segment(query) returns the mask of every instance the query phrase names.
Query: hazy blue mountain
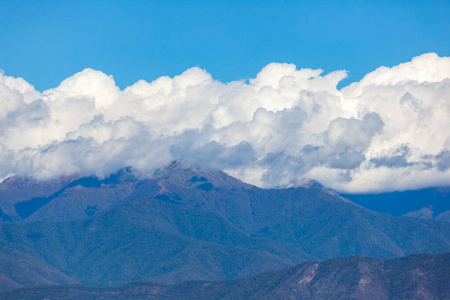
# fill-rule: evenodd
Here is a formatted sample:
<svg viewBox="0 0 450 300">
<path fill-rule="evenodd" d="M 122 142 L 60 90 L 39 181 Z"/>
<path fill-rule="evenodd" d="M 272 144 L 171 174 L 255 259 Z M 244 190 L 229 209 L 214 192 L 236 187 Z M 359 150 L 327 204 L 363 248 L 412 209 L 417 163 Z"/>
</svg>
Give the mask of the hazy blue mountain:
<svg viewBox="0 0 450 300">
<path fill-rule="evenodd" d="M 324 262 L 306 262 L 287 269 L 257 275 L 237 280 L 210 282 L 202 281 L 186 282 L 169 286 L 143 282 L 137 282 L 118 287 L 106 288 L 91 287 L 80 285 L 35 287 L 0 293 L 2 299 L 118 299 L 371 299 L 375 300 L 396 299 L 450 299 L 450 254 L 442 254 L 412 255 L 403 258 L 388 260 L 360 257 L 335 258 Z"/>
<path fill-rule="evenodd" d="M 74 282 L 99 286 L 117 285 L 137 280 L 148 280 L 161 283 L 173 283 L 189 280 L 218 280 L 238 278 L 262 272 L 284 268 L 302 261 L 318 261 L 340 256 L 359 255 L 387 258 L 397 257 L 420 252 L 441 253 L 450 251 L 450 224 L 446 222 L 396 217 L 371 211 L 349 201 L 333 191 L 316 184 L 310 184 L 303 187 L 284 189 L 262 189 L 242 182 L 220 171 L 203 171 L 197 168 L 185 168 L 176 162 L 149 179 L 141 179 L 126 170 L 103 180 L 92 178 L 75 179 L 59 189 L 41 195 L 45 200 L 28 215 L 22 213 L 23 219 L 0 223 L 0 287 L 7 288 L 51 283 L 65 284 Z M 30 199 L 16 202 L 15 207 L 26 206 L 35 198 L 32 194 Z"/>
<path fill-rule="evenodd" d="M 436 218 L 436 220 L 445 221 L 450 222 L 450 210 L 447 210 L 447 211 L 440 213 Z"/>
<path fill-rule="evenodd" d="M 445 216 L 450 215 L 450 187 L 435 187 L 431 188 L 428 188 L 416 190 L 411 190 L 399 192 L 372 194 L 343 194 L 343 196 L 360 205 L 376 212 L 390 214 L 396 216 L 405 216 L 421 218 L 434 218 L 447 221 L 450 219 Z"/>
</svg>

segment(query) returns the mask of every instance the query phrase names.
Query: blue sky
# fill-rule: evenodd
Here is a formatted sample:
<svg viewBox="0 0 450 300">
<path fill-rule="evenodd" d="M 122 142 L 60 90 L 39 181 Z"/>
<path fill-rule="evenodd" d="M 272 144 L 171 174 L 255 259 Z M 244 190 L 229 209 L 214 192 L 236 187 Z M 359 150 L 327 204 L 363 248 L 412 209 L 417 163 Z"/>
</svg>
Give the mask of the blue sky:
<svg viewBox="0 0 450 300">
<path fill-rule="evenodd" d="M 88 67 L 113 75 L 119 87 L 123 88 L 141 79 L 151 81 L 163 75 L 174 76 L 193 66 L 198 66 L 208 71 L 214 78 L 225 82 L 255 77 L 262 67 L 271 62 L 283 62 L 294 63 L 298 67 L 321 68 L 328 72 L 341 69 L 350 70 L 349 77 L 341 86 L 360 79 L 367 73 L 382 65 L 393 66 L 426 52 L 435 52 L 441 56 L 450 56 L 450 1 L 408 1 L 0 1 L 0 68 L 9 76 L 22 77 L 41 91 L 58 85 L 62 80 Z"/>
</svg>

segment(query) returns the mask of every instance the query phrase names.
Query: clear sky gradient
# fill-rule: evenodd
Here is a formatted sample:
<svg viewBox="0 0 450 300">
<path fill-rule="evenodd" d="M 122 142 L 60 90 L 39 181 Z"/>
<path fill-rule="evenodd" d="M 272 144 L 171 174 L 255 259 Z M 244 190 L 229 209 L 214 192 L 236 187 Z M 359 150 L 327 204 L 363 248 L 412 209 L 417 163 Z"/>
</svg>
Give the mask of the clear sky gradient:
<svg viewBox="0 0 450 300">
<path fill-rule="evenodd" d="M 62 80 L 88 67 L 113 75 L 119 87 L 123 88 L 141 79 L 151 81 L 163 75 L 174 76 L 193 66 L 204 68 L 216 79 L 226 82 L 254 77 L 269 62 L 286 62 L 296 64 L 298 68 L 323 68 L 325 73 L 341 69 L 349 70 L 349 77 L 340 86 L 359 80 L 364 75 L 382 65 L 393 66 L 426 52 L 435 52 L 441 56 L 450 56 L 450 1 L 205 1 L 6 1 L 0 0 L 0 68 L 9 76 L 22 77 L 41 91 L 58 85 Z"/>
</svg>

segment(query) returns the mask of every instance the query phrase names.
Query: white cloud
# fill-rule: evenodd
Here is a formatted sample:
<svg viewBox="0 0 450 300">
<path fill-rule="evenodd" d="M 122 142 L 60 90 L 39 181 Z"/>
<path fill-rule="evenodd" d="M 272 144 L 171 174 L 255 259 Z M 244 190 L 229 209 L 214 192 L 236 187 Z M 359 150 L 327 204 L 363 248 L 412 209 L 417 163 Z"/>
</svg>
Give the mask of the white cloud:
<svg viewBox="0 0 450 300">
<path fill-rule="evenodd" d="M 338 90 L 336 86 L 346 75 L 346 71 L 338 71 L 322 76 L 322 70 L 296 69 L 295 65 L 271 63 L 247 83 L 242 81 L 226 83 L 216 81 L 204 70 L 195 67 L 173 78 L 162 77 L 150 83 L 142 80 L 123 90 L 117 87 L 112 77 L 98 71 L 87 69 L 66 79 L 57 87 L 40 93 L 21 78 L 13 78 L 0 73 L 0 178 L 16 174 L 46 178 L 75 173 L 102 176 L 127 166 L 148 173 L 174 159 L 183 158 L 186 163 L 196 163 L 208 168 L 221 168 L 245 181 L 266 187 L 285 186 L 300 184 L 303 177 L 314 178 L 328 186 L 345 192 L 366 192 L 393 190 L 448 184 L 450 177 L 450 117 L 450 58 L 428 53 L 392 68 L 382 67 L 368 74 L 360 81 Z"/>
</svg>

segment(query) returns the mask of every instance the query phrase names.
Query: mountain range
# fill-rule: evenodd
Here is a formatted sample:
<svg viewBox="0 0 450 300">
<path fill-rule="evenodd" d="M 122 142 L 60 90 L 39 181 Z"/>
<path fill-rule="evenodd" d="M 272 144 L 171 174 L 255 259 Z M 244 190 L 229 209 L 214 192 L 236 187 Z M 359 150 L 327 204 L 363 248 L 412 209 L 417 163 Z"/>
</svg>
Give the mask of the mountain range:
<svg viewBox="0 0 450 300">
<path fill-rule="evenodd" d="M 407 216 L 428 219 L 435 219 L 443 221 L 450 221 L 450 187 L 431 187 L 423 189 L 371 194 L 342 194 L 353 202 L 363 206 L 371 210 L 382 213 L 387 213 L 396 216 Z"/>
<path fill-rule="evenodd" d="M 156 172 L 152 178 L 143 178 L 126 169 L 104 179 L 89 177 L 66 177 L 43 182 L 30 178 L 13 177 L 0 184 L 0 206 L 3 220 L 0 224 L 0 290 L 7 290 L 30 286 L 54 284 L 85 284 L 95 286 L 116 286 L 139 280 L 144 280 L 162 284 L 171 284 L 191 280 L 219 280 L 234 279 L 293 266 L 304 261 L 318 262 L 332 258 L 357 255 L 379 258 L 392 258 L 417 253 L 442 253 L 450 251 L 450 222 L 393 216 L 372 211 L 350 201 L 336 192 L 312 181 L 300 187 L 284 189 L 262 189 L 242 182 L 221 171 L 207 171 L 174 162 L 163 170 Z"/>
<path fill-rule="evenodd" d="M 450 253 L 445 254 L 422 254 L 387 260 L 362 257 L 354 257 L 336 258 L 322 262 L 306 262 L 287 269 L 260 274 L 236 280 L 210 282 L 204 281 L 190 281 L 172 285 L 164 285 L 145 282 L 135 282 L 117 287 L 102 288 L 79 285 L 32 287 L 0 293 L 1 299 L 125 299 L 283 299 L 370 299 L 375 300 L 398 299 L 450 299 Z"/>
</svg>

